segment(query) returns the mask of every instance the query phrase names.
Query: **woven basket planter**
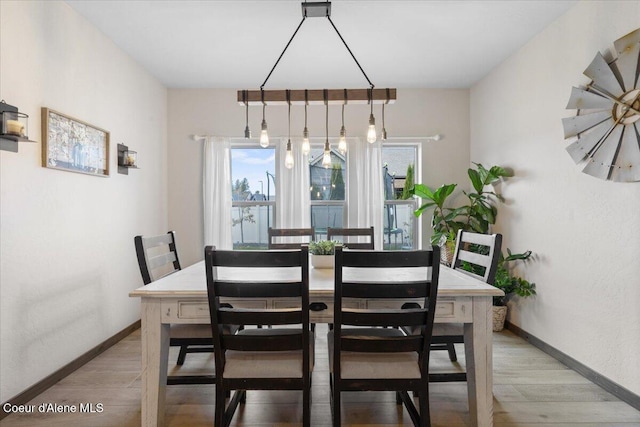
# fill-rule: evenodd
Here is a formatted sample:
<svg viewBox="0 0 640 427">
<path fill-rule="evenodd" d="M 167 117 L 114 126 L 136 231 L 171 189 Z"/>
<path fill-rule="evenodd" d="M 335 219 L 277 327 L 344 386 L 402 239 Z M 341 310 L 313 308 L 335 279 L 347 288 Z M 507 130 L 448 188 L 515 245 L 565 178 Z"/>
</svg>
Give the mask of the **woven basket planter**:
<svg viewBox="0 0 640 427">
<path fill-rule="evenodd" d="M 455 250 L 456 242 L 454 241 L 447 241 L 440 246 L 440 262 L 445 265 L 451 266 Z"/>
<path fill-rule="evenodd" d="M 507 306 L 493 306 L 493 331 L 498 332 L 503 330 L 507 312 Z"/>
</svg>

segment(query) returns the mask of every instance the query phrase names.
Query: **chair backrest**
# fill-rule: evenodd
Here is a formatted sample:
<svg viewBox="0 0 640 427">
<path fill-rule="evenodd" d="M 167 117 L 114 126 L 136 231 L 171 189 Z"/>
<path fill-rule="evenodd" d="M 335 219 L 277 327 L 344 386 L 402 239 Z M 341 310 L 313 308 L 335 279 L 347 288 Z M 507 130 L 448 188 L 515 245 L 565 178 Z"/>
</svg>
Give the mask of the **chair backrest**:
<svg viewBox="0 0 640 427">
<path fill-rule="evenodd" d="M 334 343 L 334 373 L 340 373 L 340 351 L 359 352 L 417 352 L 423 356 L 420 361 L 424 373 L 428 372 L 428 358 L 433 327 L 439 276 L 439 247 L 434 247 L 430 250 L 402 251 L 365 251 L 353 250 L 343 251 L 342 246 L 336 246 L 335 257 Z M 398 337 L 382 334 L 374 339 L 370 336 L 359 336 L 350 332 L 342 333 L 343 327 L 348 325 L 376 327 L 410 327 L 420 333 Z M 402 309 L 402 302 L 414 298 L 421 298 L 421 307 Z M 355 309 L 348 303 L 351 298 L 368 300 L 366 309 Z M 384 299 L 378 306 L 370 300 Z"/>
<path fill-rule="evenodd" d="M 268 249 L 300 249 L 301 246 L 314 240 L 314 228 L 299 228 L 281 229 L 269 227 L 268 232 Z M 297 242 L 291 242 L 291 240 L 297 240 Z M 297 239 L 290 239 L 293 237 L 297 237 Z M 282 239 L 286 240 L 283 243 Z"/>
<path fill-rule="evenodd" d="M 257 352 L 262 351 L 282 351 L 303 350 L 303 372 L 309 372 L 310 357 L 309 352 L 309 283 L 308 248 L 305 246 L 298 250 L 280 251 L 239 251 L 217 250 L 211 245 L 205 248 L 205 260 L 209 306 L 214 340 L 216 373 L 219 378 L 223 378 L 225 362 L 225 351 L 229 350 Z M 239 334 L 231 335 L 223 333 L 231 325 L 271 325 L 270 329 L 262 330 L 262 334 Z M 263 306 L 265 298 L 292 298 L 291 308 L 271 308 Z M 240 298 L 245 301 L 256 300 L 251 309 L 233 307 L 223 303 L 226 297 Z M 293 327 L 281 328 L 277 325 L 299 325 L 299 328 Z"/>
<path fill-rule="evenodd" d="M 327 240 L 337 240 L 343 243 L 343 245 L 350 249 L 363 249 L 374 250 L 374 226 L 366 228 L 335 228 L 329 227 L 327 230 Z M 368 237 L 368 242 L 363 242 L 361 237 Z M 335 239 L 335 237 L 340 237 L 339 239 Z"/>
<path fill-rule="evenodd" d="M 463 272 L 489 284 L 493 284 L 501 251 L 502 234 L 493 234 L 489 235 L 458 230 L 456 246 L 452 262 L 452 268 Z"/>
<path fill-rule="evenodd" d="M 175 240 L 175 231 L 170 231 L 165 234 L 154 236 L 135 236 L 134 241 L 139 266 L 144 284 L 146 285 L 158 279 L 181 269 L 178 257 Z"/>
</svg>

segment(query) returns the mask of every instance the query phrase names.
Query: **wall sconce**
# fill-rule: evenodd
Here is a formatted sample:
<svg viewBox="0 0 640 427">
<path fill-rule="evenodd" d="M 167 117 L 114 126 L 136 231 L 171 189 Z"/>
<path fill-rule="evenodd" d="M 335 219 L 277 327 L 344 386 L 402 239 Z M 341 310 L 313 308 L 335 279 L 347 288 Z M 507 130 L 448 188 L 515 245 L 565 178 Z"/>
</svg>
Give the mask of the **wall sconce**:
<svg viewBox="0 0 640 427">
<path fill-rule="evenodd" d="M 19 112 L 17 107 L 7 104 L 3 99 L 0 103 L 0 149 L 13 152 L 18 152 L 18 141 L 29 142 L 37 142 L 35 141 L 31 141 L 28 136 L 28 115 L 24 113 Z"/>
<path fill-rule="evenodd" d="M 137 165 L 137 151 L 129 150 L 128 146 L 121 144 L 117 144 L 118 156 L 118 173 L 128 175 L 128 169 L 139 169 Z"/>
</svg>

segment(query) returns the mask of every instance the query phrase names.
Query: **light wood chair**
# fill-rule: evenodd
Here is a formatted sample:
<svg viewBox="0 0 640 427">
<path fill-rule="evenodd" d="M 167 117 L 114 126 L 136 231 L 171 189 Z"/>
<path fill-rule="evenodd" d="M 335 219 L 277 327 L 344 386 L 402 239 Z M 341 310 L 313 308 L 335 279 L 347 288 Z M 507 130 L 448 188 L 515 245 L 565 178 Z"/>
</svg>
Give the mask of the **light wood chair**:
<svg viewBox="0 0 640 427">
<path fill-rule="evenodd" d="M 349 249 L 357 249 L 374 250 L 374 226 L 366 228 L 335 228 L 329 227 L 327 230 L 327 240 L 337 240 Z M 368 241 L 363 243 L 361 237 L 368 237 Z M 339 237 L 338 240 L 334 238 Z"/>
<path fill-rule="evenodd" d="M 308 244 L 309 242 L 314 240 L 314 234 L 315 232 L 313 228 L 300 228 L 282 229 L 269 227 L 268 232 L 268 249 L 299 249 L 304 244 Z M 297 237 L 298 242 L 291 242 L 290 240 L 285 238 Z M 286 239 L 286 242 L 282 242 L 281 239 Z M 304 239 L 308 236 L 308 240 Z"/>
<path fill-rule="evenodd" d="M 301 390 L 303 395 L 303 426 L 310 426 L 311 371 L 313 364 L 313 336 L 309 329 L 309 282 L 308 249 L 273 251 L 219 251 L 209 245 L 205 250 L 205 258 L 208 296 L 215 351 L 216 387 L 215 426 L 228 426 L 238 405 L 245 397 L 246 390 Z M 256 300 L 255 307 L 263 307 L 250 309 L 236 309 L 223 306 L 220 301 L 226 297 L 241 298 L 245 300 Z M 293 308 L 264 308 L 264 298 L 283 297 L 294 299 Z M 258 267 L 263 281 L 248 278 L 244 280 L 239 272 L 228 273 L 230 267 L 245 272 Z M 269 329 L 246 328 L 232 335 L 225 332 L 230 325 L 256 325 L 271 324 Z M 224 396 L 234 389 L 235 391 L 227 406 Z M 287 277 L 277 275 L 284 270 L 288 270 Z M 295 277 L 291 277 L 291 268 L 295 269 Z"/>
<path fill-rule="evenodd" d="M 435 311 L 439 273 L 439 248 L 435 247 L 428 251 L 377 251 L 343 250 L 341 246 L 336 246 L 335 275 L 334 329 L 329 331 L 328 338 L 333 426 L 341 426 L 341 393 L 348 391 L 397 391 L 397 403 L 403 403 L 415 426 L 430 426 L 429 397 L 429 351 Z M 408 298 L 423 298 L 422 306 L 410 309 L 399 308 L 400 301 Z M 368 309 L 351 309 L 345 301 L 352 298 L 369 300 Z M 407 336 L 400 327 L 414 327 L 419 333 Z M 351 268 L 358 268 L 353 281 L 344 279 Z M 416 274 L 408 278 L 404 272 L 409 268 L 418 268 Z M 419 413 L 408 391 L 418 395 Z M 393 299 L 399 300 L 397 308 L 387 308 Z M 371 300 L 384 299 L 378 308 Z M 385 268 L 384 275 L 379 272 L 381 268 Z"/>
<path fill-rule="evenodd" d="M 134 241 L 138 262 L 144 285 L 148 284 L 181 269 L 176 246 L 175 234 L 172 230 L 165 234 L 154 236 L 135 236 Z M 192 353 L 213 352 L 213 340 L 210 326 L 206 324 L 178 324 L 170 326 L 170 346 L 179 346 L 180 350 L 177 360 L 177 365 L 183 365 L 187 354 Z M 167 384 L 212 384 L 216 381 L 213 375 L 188 375 L 180 376 L 176 375 L 167 377 Z"/>
<path fill-rule="evenodd" d="M 452 268 L 490 284 L 494 283 L 498 262 L 501 252 L 502 234 L 487 235 L 459 230 L 452 263 Z M 463 330 L 463 324 L 437 324 L 434 328 L 431 350 L 448 350 L 450 361 L 458 361 L 454 343 L 464 343 Z M 432 376 L 432 382 L 467 381 L 466 372 L 462 373 L 445 373 Z"/>
</svg>

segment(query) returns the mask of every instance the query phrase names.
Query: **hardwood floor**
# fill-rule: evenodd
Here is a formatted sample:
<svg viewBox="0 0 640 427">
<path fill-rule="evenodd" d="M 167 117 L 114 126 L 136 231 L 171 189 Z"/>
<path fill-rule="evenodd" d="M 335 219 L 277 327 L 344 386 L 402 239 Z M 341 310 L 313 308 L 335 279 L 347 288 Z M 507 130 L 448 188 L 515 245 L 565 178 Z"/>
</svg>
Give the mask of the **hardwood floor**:
<svg viewBox="0 0 640 427">
<path fill-rule="evenodd" d="M 494 334 L 494 426 L 543 427 L 640 426 L 640 412 L 605 391 L 508 331 Z M 13 414 L 0 421 L 1 426 L 118 426 L 140 426 L 140 334 L 138 330 L 30 402 L 35 408 L 36 414 Z M 255 392 L 248 392 L 246 405 L 240 405 L 231 426 L 278 426 L 301 425 L 301 396 L 299 392 Z M 344 393 L 342 419 L 345 426 L 397 426 L 412 425 L 409 416 L 395 401 L 395 393 Z M 170 426 L 213 426 L 215 391 L 214 385 L 168 386 L 167 397 L 166 424 Z M 433 426 L 470 426 L 467 398 L 466 383 L 443 383 L 431 385 L 430 400 Z M 312 397 L 312 425 L 319 427 L 331 426 L 328 383 L 328 362 L 326 346 L 326 325 L 318 325 Z M 41 403 L 73 406 L 79 410 L 80 403 L 102 404 L 104 411 L 91 413 L 37 413 Z M 169 367 L 173 372 L 194 373 L 208 360 L 210 370 L 212 365 L 207 354 L 189 354 L 183 368 Z M 432 372 L 452 368 L 445 351 L 432 352 Z M 464 366 L 464 349 L 458 346 L 459 365 Z M 170 366 L 176 361 L 177 351 L 171 349 Z"/>
</svg>

